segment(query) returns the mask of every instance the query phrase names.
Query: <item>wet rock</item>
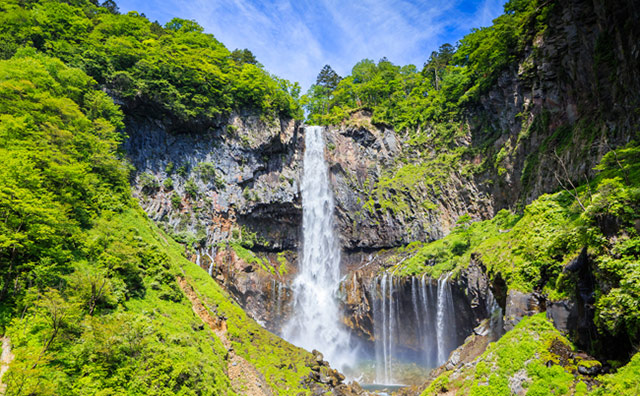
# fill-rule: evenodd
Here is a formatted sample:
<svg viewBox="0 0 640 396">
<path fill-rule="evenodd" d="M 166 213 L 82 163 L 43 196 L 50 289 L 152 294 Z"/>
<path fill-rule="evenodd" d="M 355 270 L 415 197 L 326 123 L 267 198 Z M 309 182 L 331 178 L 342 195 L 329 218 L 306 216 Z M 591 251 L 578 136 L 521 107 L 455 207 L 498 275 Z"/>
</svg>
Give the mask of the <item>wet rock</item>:
<svg viewBox="0 0 640 396">
<path fill-rule="evenodd" d="M 588 376 L 594 376 L 600 374 L 602 371 L 602 364 L 588 355 L 583 353 L 576 353 L 575 356 L 575 365 L 576 363 L 578 373 Z"/>
<path fill-rule="evenodd" d="M 136 168 L 134 191 L 148 215 L 166 229 L 177 234 L 190 233 L 201 236 L 203 245 L 210 246 L 233 239 L 233 232 L 242 232 L 243 227 L 256 234 L 255 245 L 272 250 L 297 248 L 301 217 L 299 186 L 302 148 L 301 130 L 297 121 L 281 119 L 271 123 L 263 122 L 258 114 L 232 114 L 223 124 L 198 133 L 170 130 L 162 121 L 127 117 L 128 138 L 124 145 L 130 160 Z M 168 178 L 173 182 L 171 188 L 161 187 L 150 191 L 143 181 L 150 176 L 162 187 Z M 170 198 L 175 195 L 181 198 L 181 205 L 177 208 Z"/>
<path fill-rule="evenodd" d="M 545 302 L 544 298 L 535 293 L 525 293 L 515 290 L 509 290 L 507 295 L 506 308 L 504 319 L 504 330 L 508 331 L 514 328 L 517 323 L 526 316 L 531 316 L 537 313 L 543 312 L 545 309 Z"/>
<path fill-rule="evenodd" d="M 585 269 L 588 264 L 588 260 L 587 249 L 588 248 L 584 247 L 576 258 L 570 261 L 563 269 L 563 273 L 573 273 L 578 272 Z"/>
<path fill-rule="evenodd" d="M 572 301 L 567 299 L 558 301 L 547 302 L 546 307 L 546 317 L 551 320 L 556 328 L 564 334 L 568 334 L 576 329 L 577 321 L 576 323 L 577 312 L 575 305 Z"/>
<path fill-rule="evenodd" d="M 312 356 L 313 354 L 316 361 L 317 361 L 319 365 L 323 365 L 324 363 L 324 358 L 322 353 L 314 349 L 312 352 Z"/>
</svg>

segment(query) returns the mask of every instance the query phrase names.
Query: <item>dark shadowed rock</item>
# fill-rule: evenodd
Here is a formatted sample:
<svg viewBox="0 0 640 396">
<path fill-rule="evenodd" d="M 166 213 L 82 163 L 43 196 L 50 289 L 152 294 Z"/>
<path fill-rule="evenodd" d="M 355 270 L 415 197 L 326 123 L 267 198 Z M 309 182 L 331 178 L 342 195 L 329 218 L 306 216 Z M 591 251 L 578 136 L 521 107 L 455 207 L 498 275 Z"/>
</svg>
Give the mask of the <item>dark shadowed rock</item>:
<svg viewBox="0 0 640 396">
<path fill-rule="evenodd" d="M 545 311 L 545 299 L 535 293 L 525 293 L 515 290 L 509 290 L 507 295 L 506 308 L 504 319 L 504 330 L 508 331 L 514 328 L 517 323 L 526 316 L 530 316 Z"/>
</svg>

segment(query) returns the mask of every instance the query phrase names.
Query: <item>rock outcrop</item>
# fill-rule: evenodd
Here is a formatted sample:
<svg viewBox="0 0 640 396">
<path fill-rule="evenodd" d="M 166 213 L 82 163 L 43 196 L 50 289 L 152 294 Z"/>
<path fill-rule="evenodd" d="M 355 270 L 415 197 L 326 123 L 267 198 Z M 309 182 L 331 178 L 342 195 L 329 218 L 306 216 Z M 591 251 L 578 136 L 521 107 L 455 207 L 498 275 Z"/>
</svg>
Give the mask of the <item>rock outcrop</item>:
<svg viewBox="0 0 640 396">
<path fill-rule="evenodd" d="M 329 149 L 327 155 L 336 202 L 336 218 L 343 248 L 348 251 L 353 251 L 390 248 L 405 245 L 412 242 L 439 239 L 450 231 L 459 216 L 469 212 L 480 218 L 488 217 L 494 214 L 488 196 L 477 189 L 473 180 L 455 173 L 435 189 L 418 178 L 410 188 L 395 189 L 388 186 L 390 175 L 400 172 L 406 160 L 411 157 L 413 148 L 405 144 L 407 138 L 385 125 L 375 125 L 371 123 L 371 115 L 364 111 L 354 114 L 348 122 L 340 126 L 329 127 L 326 134 Z"/>
<path fill-rule="evenodd" d="M 274 251 L 298 248 L 301 214 L 299 187 L 303 141 L 298 123 L 292 120 L 263 121 L 256 115 L 234 115 L 224 124 L 205 133 L 169 132 L 161 120 L 133 118 L 127 120 L 128 137 L 125 146 L 129 159 L 135 167 L 135 193 L 147 214 L 166 229 L 184 238 L 189 235 L 203 246 L 214 246 L 220 242 L 251 238 L 256 249 Z"/>
</svg>

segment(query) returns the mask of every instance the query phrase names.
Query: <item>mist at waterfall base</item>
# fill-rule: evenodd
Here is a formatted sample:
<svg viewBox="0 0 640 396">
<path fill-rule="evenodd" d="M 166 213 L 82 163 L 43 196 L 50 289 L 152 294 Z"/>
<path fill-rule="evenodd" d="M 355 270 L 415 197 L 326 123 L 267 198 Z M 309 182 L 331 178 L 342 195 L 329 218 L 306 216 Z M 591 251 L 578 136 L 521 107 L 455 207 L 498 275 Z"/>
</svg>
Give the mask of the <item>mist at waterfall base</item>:
<svg viewBox="0 0 640 396">
<path fill-rule="evenodd" d="M 325 146 L 322 127 L 310 126 L 305 128 L 305 151 L 303 163 L 304 169 L 302 184 L 303 230 L 302 260 L 299 273 L 291 286 L 294 298 L 292 316 L 282 329 L 283 338 L 308 350 L 318 349 L 333 367 L 343 371 L 349 379 L 355 379 L 363 383 L 390 384 L 412 384 L 411 376 L 423 380 L 427 371 L 444 363 L 451 351 L 461 343 L 456 331 L 455 310 L 448 273 L 436 281 L 429 278 L 401 277 L 385 274 L 373 279 L 368 290 L 372 302 L 375 341 L 362 340 L 352 335 L 342 322 L 338 291 L 341 279 L 340 266 L 340 248 L 334 227 L 334 203 L 324 151 Z"/>
</svg>

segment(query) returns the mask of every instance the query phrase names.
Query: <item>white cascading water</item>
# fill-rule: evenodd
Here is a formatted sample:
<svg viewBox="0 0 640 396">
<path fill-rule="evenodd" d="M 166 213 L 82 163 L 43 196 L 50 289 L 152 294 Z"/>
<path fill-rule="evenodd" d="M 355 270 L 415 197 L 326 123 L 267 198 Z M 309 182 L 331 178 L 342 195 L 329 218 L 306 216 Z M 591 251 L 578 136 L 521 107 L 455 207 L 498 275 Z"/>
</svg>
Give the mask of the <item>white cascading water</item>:
<svg viewBox="0 0 640 396">
<path fill-rule="evenodd" d="M 283 328 L 283 338 L 308 350 L 316 349 L 322 352 L 329 362 L 335 367 L 342 369 L 353 362 L 353 353 L 350 348 L 349 335 L 341 323 L 336 294 L 338 290 L 340 278 L 340 248 L 335 234 L 333 221 L 334 205 L 332 191 L 329 184 L 328 169 L 324 155 L 323 127 L 309 126 L 305 128 L 304 172 L 302 183 L 303 227 L 303 243 L 302 260 L 299 273 L 292 285 L 294 300 L 293 314 L 290 320 Z"/>
<path fill-rule="evenodd" d="M 392 362 L 394 355 L 393 347 L 396 327 L 394 321 L 395 301 L 393 297 L 393 276 L 386 273 L 379 278 L 379 282 L 375 286 L 379 291 L 381 297 L 374 300 L 374 328 L 375 344 L 376 366 L 376 382 L 380 384 L 394 384 Z"/>
<path fill-rule="evenodd" d="M 374 299 L 373 304 L 376 368 L 376 382 L 382 384 L 394 384 L 399 376 L 394 370 L 394 363 L 403 361 L 398 345 L 402 343 L 402 317 L 405 321 L 410 318 L 415 325 L 414 333 L 417 341 L 422 345 L 422 356 L 418 359 L 419 363 L 427 367 L 436 367 L 446 362 L 448 355 L 457 345 L 456 334 L 455 310 L 450 282 L 450 273 L 441 276 L 436 285 L 429 281 L 427 277 L 394 278 L 392 274 L 384 273 L 373 282 Z M 404 293 L 409 293 L 411 303 L 400 297 Z"/>
<path fill-rule="evenodd" d="M 455 322 L 453 319 L 453 314 L 454 308 L 449 279 L 451 273 L 447 273 L 446 275 L 442 275 L 438 280 L 438 293 L 437 316 L 437 348 L 438 364 L 443 364 L 447 359 L 452 348 L 451 343 L 451 339 L 452 329 L 455 334 Z"/>
</svg>

